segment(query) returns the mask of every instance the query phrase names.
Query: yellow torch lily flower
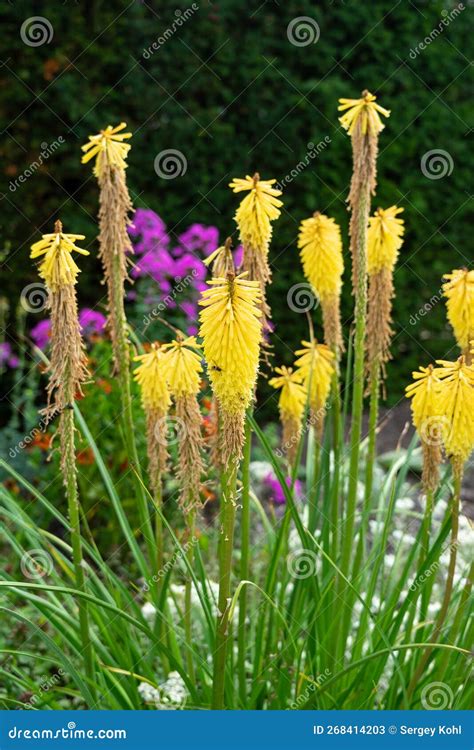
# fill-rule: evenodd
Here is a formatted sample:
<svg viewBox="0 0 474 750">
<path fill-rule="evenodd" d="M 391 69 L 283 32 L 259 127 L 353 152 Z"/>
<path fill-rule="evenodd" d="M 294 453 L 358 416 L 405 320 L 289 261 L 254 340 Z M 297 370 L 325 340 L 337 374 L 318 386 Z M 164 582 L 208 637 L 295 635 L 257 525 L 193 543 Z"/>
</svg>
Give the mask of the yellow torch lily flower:
<svg viewBox="0 0 474 750">
<path fill-rule="evenodd" d="M 243 430 L 245 411 L 251 403 L 257 376 L 262 327 L 260 319 L 261 313 L 258 307 L 261 298 L 258 282 L 247 280 L 244 274 L 236 275 L 229 273 L 226 278 L 211 279 L 208 283 L 209 288 L 205 290 L 199 303 L 203 308 L 200 314 L 200 335 L 203 340 L 203 346 L 212 388 L 217 399 L 223 420 L 222 450 L 225 466 L 232 457 L 240 458 L 244 437 Z"/>
<path fill-rule="evenodd" d="M 462 355 L 456 362 L 437 360 L 437 364 L 441 366 L 435 369 L 435 373 L 440 381 L 439 403 L 441 412 L 448 422 L 449 428 L 444 437 L 444 443 L 446 452 L 452 459 L 455 468 L 461 470 L 462 466 L 469 457 L 474 447 L 474 368 L 465 364 L 465 359 Z"/>
<path fill-rule="evenodd" d="M 72 256 L 72 252 L 77 252 L 82 255 L 89 255 L 88 251 L 77 246 L 76 241 L 85 239 L 84 235 L 62 233 L 62 222 L 56 222 L 54 233 L 42 235 L 42 239 L 32 245 L 30 258 L 44 257 L 39 266 L 39 273 L 51 291 L 56 291 L 61 287 L 67 285 L 75 285 L 77 281 L 77 276 L 80 271 Z"/>
<path fill-rule="evenodd" d="M 201 379 L 200 375 L 202 372 L 201 356 L 194 350 L 201 348 L 201 344 L 199 344 L 194 336 L 190 336 L 184 339 L 179 339 L 175 340 L 171 343 L 162 345 L 161 349 L 164 353 L 163 360 L 163 365 L 166 378 L 172 395 L 177 398 L 188 395 L 195 395 L 199 392 Z"/>
<path fill-rule="evenodd" d="M 252 178 L 248 174 L 245 179 L 235 178 L 229 185 L 235 193 L 249 191 L 248 195 L 244 197 L 235 215 L 235 220 L 239 228 L 241 241 L 245 247 L 249 246 L 265 254 L 268 252 L 268 247 L 272 233 L 272 222 L 280 216 L 280 209 L 283 204 L 278 198 L 281 194 L 281 190 L 271 187 L 276 183 L 276 179 L 266 180 L 261 180 L 257 172 Z"/>
<path fill-rule="evenodd" d="M 149 352 L 134 357 L 134 361 L 140 362 L 140 365 L 135 369 L 134 378 L 138 383 L 141 389 L 142 401 L 145 410 L 157 410 L 164 414 L 168 411 L 171 400 L 166 378 L 166 369 L 163 363 L 164 356 L 162 349 L 158 344 L 154 343 Z"/>
<path fill-rule="evenodd" d="M 440 392 L 440 382 L 432 364 L 427 367 L 422 367 L 412 373 L 413 381 L 405 390 L 407 398 L 411 398 L 411 407 L 413 422 L 420 437 L 423 453 L 423 469 L 422 482 L 426 492 L 435 490 L 439 481 L 439 466 L 442 460 L 441 449 L 448 425 L 448 420 L 442 413 L 439 396 Z"/>
<path fill-rule="evenodd" d="M 295 363 L 307 389 L 309 388 L 309 401 L 312 417 L 317 427 L 319 435 L 322 435 L 326 405 L 331 386 L 331 381 L 335 370 L 334 365 L 334 354 L 327 345 L 315 342 L 302 341 L 303 349 L 294 352 L 298 357 Z"/>
<path fill-rule="evenodd" d="M 306 391 L 302 384 L 302 374 L 286 367 L 276 367 L 275 372 L 280 377 L 274 377 L 269 380 L 269 385 L 276 389 L 280 389 L 279 406 L 280 417 L 283 428 L 282 448 L 287 455 L 289 463 L 292 464 L 295 459 L 302 417 L 304 412 L 306 401 Z"/>
<path fill-rule="evenodd" d="M 338 111 L 345 111 L 339 120 L 344 129 L 352 136 L 357 125 L 360 124 L 361 132 L 364 135 L 368 133 L 376 136 L 385 127 L 379 115 L 381 114 L 386 117 L 390 117 L 390 111 L 382 107 L 376 103 L 376 96 L 372 94 L 368 91 L 364 91 L 362 97 L 358 99 L 351 99 L 343 98 L 339 99 Z"/>
<path fill-rule="evenodd" d="M 320 302 L 322 310 L 325 342 L 334 350 L 341 349 L 343 344 L 340 317 L 340 297 L 342 285 L 342 276 L 344 268 L 340 228 L 334 219 L 315 211 L 312 217 L 301 221 L 298 242 L 304 273 Z"/>
<path fill-rule="evenodd" d="M 187 514 L 199 504 L 200 496 L 200 482 L 204 469 L 202 457 L 203 443 L 201 428 L 202 421 L 197 396 L 200 389 L 202 367 L 201 356 L 197 351 L 202 347 L 193 335 L 186 338 L 180 337 L 169 344 L 162 345 L 164 372 L 176 406 L 177 431 L 179 455 L 177 474 L 181 486 L 180 503 Z"/>
<path fill-rule="evenodd" d="M 113 166 L 123 170 L 127 167 L 126 158 L 131 146 L 123 141 L 133 136 L 130 132 L 125 133 L 119 132 L 127 128 L 126 123 L 123 122 L 114 127 L 110 125 L 96 135 L 89 136 L 89 142 L 80 147 L 84 153 L 81 162 L 84 164 L 97 156 L 93 172 L 96 177 L 100 177 L 105 165 Z"/>
<path fill-rule="evenodd" d="M 474 337 L 474 270 L 458 269 L 443 277 L 447 280 L 443 287 L 444 294 L 447 299 L 447 313 L 448 319 L 453 329 L 458 344 L 470 361 L 470 342 Z"/>
<path fill-rule="evenodd" d="M 369 218 L 368 238 L 368 274 L 375 274 L 385 267 L 392 272 L 398 257 L 398 251 L 403 243 L 404 227 L 404 220 L 397 217 L 401 213 L 405 210 L 396 206 L 392 206 L 387 209 L 378 208 L 374 215 Z"/>
</svg>

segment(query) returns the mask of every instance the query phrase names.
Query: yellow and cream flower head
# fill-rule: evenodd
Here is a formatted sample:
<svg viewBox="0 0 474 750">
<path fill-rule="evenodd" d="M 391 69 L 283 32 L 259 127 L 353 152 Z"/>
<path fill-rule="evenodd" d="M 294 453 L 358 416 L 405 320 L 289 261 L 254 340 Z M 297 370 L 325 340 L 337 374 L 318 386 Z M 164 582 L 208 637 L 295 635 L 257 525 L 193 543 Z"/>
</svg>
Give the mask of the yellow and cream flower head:
<svg viewBox="0 0 474 750">
<path fill-rule="evenodd" d="M 63 233 L 62 223 L 58 220 L 55 224 L 53 233 L 43 235 L 41 240 L 31 246 L 31 259 L 41 258 L 38 272 L 45 282 L 48 290 L 48 306 L 50 310 L 51 332 L 51 345 L 50 362 L 48 366 L 49 380 L 47 388 L 48 402 L 44 413 L 47 420 L 57 413 L 61 414 L 59 426 L 62 455 L 69 454 L 63 443 L 65 418 L 64 410 L 71 405 L 77 393 L 82 394 L 82 385 L 88 378 L 87 360 L 81 335 L 79 322 L 75 287 L 80 270 L 72 256 L 73 251 L 86 256 L 90 253 L 74 244 L 84 239 L 84 235 Z"/>
<path fill-rule="evenodd" d="M 171 399 L 166 377 L 166 369 L 163 363 L 163 350 L 157 343 L 153 343 L 149 352 L 134 357 L 134 361 L 139 362 L 139 366 L 135 370 L 134 377 L 141 389 L 142 402 L 145 410 L 155 410 L 164 413 L 168 411 Z"/>
<path fill-rule="evenodd" d="M 420 437 L 423 453 L 423 472 L 422 476 L 423 486 L 426 492 L 435 490 L 439 481 L 439 466 L 442 460 L 441 450 L 443 442 L 443 437 L 446 431 L 447 419 L 442 415 L 439 398 L 440 390 L 440 382 L 432 364 L 412 373 L 413 381 L 405 390 L 407 398 L 411 398 L 411 407 L 413 423 Z"/>
<path fill-rule="evenodd" d="M 180 501 L 185 512 L 190 512 L 199 504 L 201 476 L 204 470 L 202 457 L 203 441 L 201 430 L 201 416 L 197 396 L 200 389 L 202 368 L 202 356 L 198 352 L 201 347 L 194 336 L 185 337 L 179 336 L 172 343 L 162 345 L 164 373 L 176 407 L 177 432 L 179 455 L 177 471 L 181 489 Z"/>
<path fill-rule="evenodd" d="M 261 313 L 258 306 L 261 300 L 259 283 L 247 279 L 245 273 L 236 276 L 230 271 L 225 278 L 216 278 L 208 281 L 208 288 L 203 293 L 199 303 L 203 308 L 200 314 L 200 335 L 203 340 L 203 347 L 212 389 L 218 401 L 222 422 L 221 450 L 224 465 L 228 465 L 230 459 L 240 459 L 244 436 L 244 424 L 245 412 L 252 400 L 256 381 L 262 332 Z"/>
<path fill-rule="evenodd" d="M 147 450 L 149 462 L 149 474 L 151 487 L 156 493 L 160 486 L 162 473 L 165 471 L 168 457 L 167 448 L 167 426 L 166 417 L 168 413 L 171 401 L 170 393 L 167 382 L 163 350 L 157 343 L 153 343 L 149 352 L 137 356 L 133 359 L 141 364 L 134 371 L 134 378 L 140 386 L 142 403 L 146 418 L 147 440 Z"/>
<path fill-rule="evenodd" d="M 275 372 L 277 376 L 269 380 L 269 385 L 276 389 L 280 389 L 279 406 L 280 417 L 283 428 L 282 448 L 287 455 L 290 465 L 294 462 L 298 445 L 298 440 L 300 431 L 301 421 L 304 412 L 306 401 L 306 392 L 305 388 L 302 384 L 303 378 L 302 373 L 286 367 L 276 367 Z"/>
<path fill-rule="evenodd" d="M 229 185 L 235 193 L 248 192 L 241 202 L 235 214 L 235 220 L 239 228 L 240 236 L 244 248 L 249 247 L 266 254 L 272 233 L 272 222 L 280 216 L 280 209 L 283 204 L 278 198 L 282 191 L 272 186 L 276 183 L 276 179 L 266 180 L 261 180 L 259 174 L 255 173 L 253 177 L 246 175 L 245 179 L 234 178 Z"/>
<path fill-rule="evenodd" d="M 309 392 L 309 403 L 312 417 L 320 437 L 322 436 L 326 406 L 331 386 L 331 381 L 335 371 L 334 364 L 335 356 L 329 347 L 314 340 L 313 342 L 301 341 L 304 348 L 295 352 L 298 358 L 295 362 L 295 366 Z"/>
<path fill-rule="evenodd" d="M 390 111 L 382 107 L 376 103 L 376 96 L 367 91 L 362 92 L 362 97 L 358 99 L 353 99 L 343 98 L 339 99 L 339 105 L 338 110 L 345 113 L 338 119 L 344 129 L 352 136 L 359 125 L 360 131 L 363 135 L 367 134 L 376 135 L 385 127 L 379 115 L 390 117 Z"/>
<path fill-rule="evenodd" d="M 394 205 L 386 209 L 378 208 L 374 215 L 369 218 L 368 239 L 368 274 L 374 274 L 385 268 L 392 271 L 398 258 L 398 252 L 403 242 L 404 228 L 404 221 L 397 216 L 405 210 Z"/>
<path fill-rule="evenodd" d="M 270 317 L 270 309 L 266 301 L 266 285 L 271 279 L 271 272 L 269 264 L 269 247 L 272 234 L 272 223 L 280 216 L 282 203 L 278 198 L 282 191 L 274 187 L 276 180 L 261 180 L 259 174 L 255 173 L 253 177 L 247 175 L 244 179 L 236 178 L 229 184 L 235 193 L 248 192 L 241 202 L 234 217 L 239 229 L 239 234 L 243 247 L 242 270 L 248 273 L 249 280 L 258 281 L 260 285 L 261 297 L 260 303 L 262 311 L 262 327 L 268 330 L 267 318 Z"/>
<path fill-rule="evenodd" d="M 82 163 L 88 163 L 91 159 L 96 158 L 93 172 L 96 177 L 101 177 L 105 166 L 114 167 L 123 170 L 127 167 L 126 158 L 131 146 L 123 141 L 132 137 L 132 133 L 128 132 L 124 133 L 122 132 L 127 126 L 123 122 L 114 127 L 110 125 L 96 135 L 89 136 L 89 141 L 81 147 L 84 154 L 82 158 Z"/>
<path fill-rule="evenodd" d="M 440 382 L 439 393 L 439 410 L 447 421 L 448 427 L 444 436 L 444 447 L 456 470 L 460 471 L 474 449 L 474 368 L 466 364 L 465 359 L 462 355 L 457 361 L 453 362 L 442 360 L 437 360 L 439 367 L 435 369 L 435 374 Z"/>
<path fill-rule="evenodd" d="M 75 285 L 77 281 L 77 276 L 80 271 L 72 256 L 73 251 L 83 255 L 89 255 L 88 251 L 79 247 L 74 243 L 85 239 L 85 235 L 63 233 L 61 221 L 56 221 L 54 233 L 42 235 L 42 239 L 32 245 L 30 257 L 33 259 L 44 256 L 39 266 L 39 273 L 51 291 L 56 291 L 61 287 L 67 285 Z"/>
<path fill-rule="evenodd" d="M 202 370 L 201 357 L 197 352 L 201 347 L 194 336 L 190 336 L 186 338 L 178 338 L 170 343 L 162 345 L 161 349 L 164 354 L 163 363 L 165 375 L 172 395 L 177 398 L 189 395 L 196 395 L 200 389 L 201 376 Z"/>
<path fill-rule="evenodd" d="M 325 341 L 333 350 L 341 349 L 343 345 L 340 318 L 340 297 L 342 285 L 342 276 L 344 268 L 340 228 L 334 219 L 315 211 L 312 217 L 301 221 L 298 242 L 304 273 L 321 304 L 322 310 Z"/>
<path fill-rule="evenodd" d="M 367 322 L 366 355 L 366 371 L 376 377 L 385 375 L 385 364 L 390 358 L 390 345 L 393 333 L 391 326 L 392 300 L 394 296 L 393 273 L 399 250 L 403 243 L 404 227 L 404 220 L 397 217 L 404 209 L 396 206 L 392 206 L 386 209 L 378 208 L 374 215 L 370 217 L 367 238 L 367 269 L 369 277 L 368 311 Z M 377 369 L 376 376 L 372 369 L 375 365 Z"/>
<path fill-rule="evenodd" d="M 449 274 L 444 275 L 446 282 L 443 286 L 443 291 L 447 301 L 447 315 L 459 346 L 466 356 L 468 362 L 471 361 L 470 343 L 474 338 L 474 270 L 464 269 L 455 269 Z"/>
</svg>

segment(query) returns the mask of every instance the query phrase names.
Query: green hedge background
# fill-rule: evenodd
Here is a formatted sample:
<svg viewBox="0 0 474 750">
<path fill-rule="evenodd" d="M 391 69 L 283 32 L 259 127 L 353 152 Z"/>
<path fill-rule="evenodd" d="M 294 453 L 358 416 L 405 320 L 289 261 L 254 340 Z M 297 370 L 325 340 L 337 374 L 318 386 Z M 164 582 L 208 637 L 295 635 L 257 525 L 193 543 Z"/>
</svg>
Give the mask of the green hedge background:
<svg viewBox="0 0 474 750">
<path fill-rule="evenodd" d="M 392 114 L 380 139 L 379 186 L 373 208 L 397 203 L 405 208 L 406 239 L 396 273 L 395 334 L 388 399 L 398 400 L 412 368 L 455 351 L 439 292 L 442 273 L 468 264 L 468 211 L 470 166 L 468 91 L 469 10 L 453 2 L 376 0 L 370 3 L 350 2 L 199 0 L 199 8 L 178 28 L 175 20 L 192 6 L 173 2 L 100 0 L 48 3 L 30 1 L 1 4 L 2 42 L 0 77 L 2 199 L 1 203 L 2 291 L 15 307 L 23 286 L 37 278 L 28 256 L 29 246 L 59 215 L 69 231 L 84 233 L 92 244 L 96 235 L 97 188 L 89 167 L 80 165 L 80 145 L 103 126 L 125 120 L 134 133 L 128 177 L 135 205 L 155 209 L 176 235 L 195 222 L 217 225 L 223 236 L 235 231 L 232 219 L 237 200 L 227 186 L 232 177 L 260 171 L 262 177 L 282 180 L 307 155 L 308 143 L 330 142 L 285 189 L 283 215 L 275 226 L 272 254 L 274 281 L 270 295 L 276 327 L 276 360 L 289 362 L 306 328 L 305 316 L 289 312 L 286 299 L 289 286 L 303 280 L 295 243 L 299 221 L 318 209 L 332 215 L 342 225 L 347 268 L 343 307 L 344 320 L 350 320 L 352 307 L 347 235 L 348 217 L 345 203 L 351 171 L 350 141 L 337 123 L 337 97 L 356 97 L 367 87 Z M 163 149 L 179 149 L 188 161 L 186 174 L 173 180 L 160 180 L 154 169 L 154 158 Z M 51 42 L 35 47 L 22 43 L 21 24 L 34 15 L 46 17 L 55 31 Z M 304 15 L 317 23 L 320 37 L 315 44 L 296 46 L 287 39 L 288 23 Z M 435 148 L 447 152 L 453 170 L 440 179 L 427 179 L 420 167 L 423 156 Z M 92 258 L 83 267 L 79 292 L 81 304 L 94 304 L 98 294 L 99 266 Z M 13 191 L 10 184 L 39 156 L 42 146 L 64 138 L 64 142 L 41 168 Z M 175 25 L 175 32 L 147 59 L 143 52 Z M 432 38 L 418 54 L 417 48 L 429 34 Z M 435 294 L 427 314 L 419 313 Z M 456 6 L 458 15 L 448 22 L 449 15 Z"/>
</svg>

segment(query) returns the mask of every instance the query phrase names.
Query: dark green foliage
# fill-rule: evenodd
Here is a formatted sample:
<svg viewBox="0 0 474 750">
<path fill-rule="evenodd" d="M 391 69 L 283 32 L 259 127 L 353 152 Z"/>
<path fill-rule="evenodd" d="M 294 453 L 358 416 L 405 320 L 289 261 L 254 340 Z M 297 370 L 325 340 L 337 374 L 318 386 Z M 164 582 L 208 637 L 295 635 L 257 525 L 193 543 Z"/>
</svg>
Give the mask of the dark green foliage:
<svg viewBox="0 0 474 750">
<path fill-rule="evenodd" d="M 280 2 L 200 1 L 200 6 L 159 49 L 145 59 L 142 52 L 176 22 L 176 2 L 98 2 L 42 3 L 27 1 L 2 5 L 2 55 L 0 102 L 4 131 L 0 142 L 3 179 L 1 223 L 2 247 L 12 246 L 4 263 L 12 305 L 16 305 L 21 288 L 37 277 L 28 259 L 28 246 L 60 216 L 68 231 L 83 232 L 95 250 L 97 187 L 89 166 L 80 165 L 80 146 L 91 132 L 125 119 L 134 133 L 128 178 L 135 204 L 156 210 L 176 235 L 195 222 L 217 225 L 223 236 L 235 231 L 232 216 L 238 199 L 227 187 L 230 178 L 259 170 L 263 177 L 282 180 L 306 155 L 309 141 L 316 144 L 329 136 L 330 142 L 285 189 L 285 211 L 276 225 L 272 251 L 274 282 L 270 295 L 276 329 L 276 360 L 288 362 L 306 330 L 305 316 L 289 312 L 286 300 L 288 287 L 303 279 L 295 244 L 298 223 L 316 208 L 336 217 L 344 229 L 347 268 L 343 312 L 345 322 L 352 316 L 345 199 L 351 172 L 350 143 L 337 122 L 337 98 L 357 96 L 364 87 L 372 90 L 393 113 L 381 138 L 379 189 L 373 206 L 397 203 L 405 207 L 406 240 L 396 274 L 395 335 L 389 385 L 392 400 L 399 398 L 411 369 L 436 357 L 456 354 L 442 302 L 418 320 L 419 311 L 439 289 L 442 273 L 469 263 L 467 217 L 469 175 L 468 118 L 468 10 L 462 10 L 424 50 L 410 54 L 456 5 L 450 2 L 312 2 L 305 0 Z M 161 180 L 154 171 L 154 157 L 164 149 L 179 149 L 189 162 L 185 176 L 172 180 Z M 24 20 L 35 15 L 47 16 L 55 32 L 51 42 L 33 48 L 22 43 L 19 31 Z M 297 16 L 310 16 L 320 25 L 318 43 L 299 47 L 288 42 L 287 25 Z M 426 179 L 419 165 L 424 154 L 434 148 L 448 152 L 455 167 L 450 175 L 438 180 Z M 98 266 L 92 257 L 84 260 L 79 293 L 81 304 L 103 302 L 103 288 L 98 286 Z M 30 177 L 14 191 L 8 186 L 37 158 L 42 146 L 62 137 L 66 142 Z"/>
</svg>

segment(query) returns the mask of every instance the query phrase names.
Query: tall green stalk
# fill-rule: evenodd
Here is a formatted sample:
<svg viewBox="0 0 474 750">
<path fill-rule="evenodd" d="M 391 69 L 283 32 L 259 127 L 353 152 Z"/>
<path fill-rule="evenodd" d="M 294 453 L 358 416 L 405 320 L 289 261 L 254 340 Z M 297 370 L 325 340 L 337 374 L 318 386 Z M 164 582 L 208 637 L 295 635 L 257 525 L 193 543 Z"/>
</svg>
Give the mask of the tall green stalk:
<svg viewBox="0 0 474 750">
<path fill-rule="evenodd" d="M 218 610 L 214 659 L 213 688 L 211 709 L 218 710 L 224 709 L 225 667 L 229 636 L 228 632 L 232 560 L 236 505 L 235 497 L 237 474 L 237 464 L 233 464 L 224 471 L 222 486 L 223 490 L 221 508 L 221 531 L 219 583 Z"/>
<path fill-rule="evenodd" d="M 86 594 L 80 525 L 79 502 L 76 471 L 75 437 L 74 413 L 72 407 L 66 408 L 61 416 L 61 439 L 62 461 L 67 498 L 74 568 L 76 585 L 79 592 Z M 85 671 L 91 692 L 94 693 L 94 659 L 91 639 L 90 638 L 88 608 L 86 599 L 78 597 L 79 622 Z M 69 396 L 71 405 L 75 396 L 70 388 Z"/>
<path fill-rule="evenodd" d="M 364 366 L 367 296 L 367 276 L 366 272 L 367 262 L 366 250 L 367 244 L 367 228 L 369 208 L 369 195 L 368 190 L 363 190 L 360 195 L 359 204 L 356 208 L 358 216 L 358 232 L 356 240 L 357 264 L 358 270 L 355 305 L 354 369 L 352 413 L 350 448 L 349 482 L 346 509 L 346 518 L 343 531 L 341 569 L 342 573 L 346 576 L 349 571 L 353 539 L 354 525 L 357 496 L 360 445 L 362 426 L 364 386 Z"/>
<path fill-rule="evenodd" d="M 125 315 L 123 282 L 119 254 L 115 252 L 113 260 L 112 297 L 109 301 L 115 312 L 116 328 L 116 348 L 115 355 L 122 408 L 121 413 L 127 455 L 132 467 L 136 487 L 141 528 L 145 539 L 152 569 L 155 554 L 152 523 L 148 507 L 148 502 L 140 465 L 135 437 L 135 428 L 133 416 L 130 367 L 130 347 L 128 338 L 126 314 Z"/>
<path fill-rule="evenodd" d="M 187 646 L 186 659 L 187 668 L 189 676 L 193 683 L 195 682 L 195 673 L 193 657 L 192 636 L 192 578 L 187 571 L 185 584 L 184 621 L 185 638 Z M 195 511 L 191 510 L 188 515 L 187 522 L 189 535 L 188 540 L 188 547 L 186 551 L 186 555 L 188 563 L 192 568 L 194 560 L 194 546 L 195 524 Z"/>
<path fill-rule="evenodd" d="M 245 441 L 242 465 L 241 526 L 241 547 L 240 580 L 248 580 L 250 569 L 249 561 L 250 533 L 250 475 L 251 441 L 252 432 L 250 422 L 247 418 L 245 428 Z M 244 585 L 240 595 L 239 606 L 238 639 L 238 667 L 240 698 L 244 704 L 246 696 L 246 669 L 245 664 L 247 644 L 246 639 L 247 595 L 247 589 Z"/>
<path fill-rule="evenodd" d="M 458 536 L 459 526 L 459 512 L 461 492 L 462 472 L 461 468 L 454 466 L 454 490 L 451 505 L 451 529 L 450 556 L 443 599 L 436 621 L 433 633 L 430 640 L 431 644 L 425 651 L 410 682 L 408 689 L 408 696 L 411 697 L 418 684 L 420 679 L 424 672 L 433 650 L 433 645 L 436 644 L 447 616 L 453 590 L 455 569 L 457 557 Z"/>
</svg>

